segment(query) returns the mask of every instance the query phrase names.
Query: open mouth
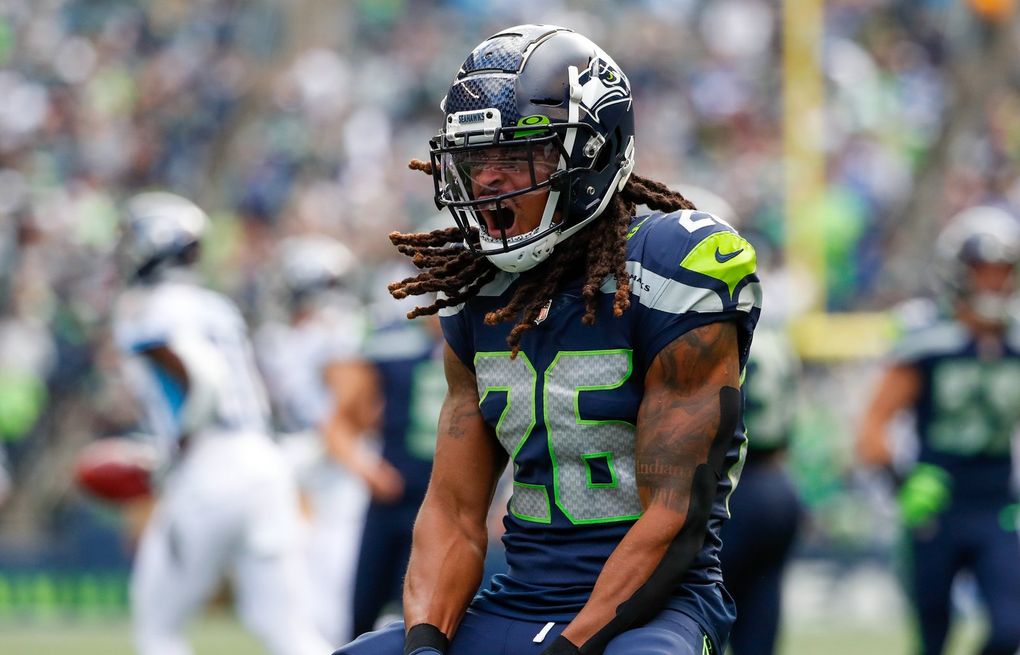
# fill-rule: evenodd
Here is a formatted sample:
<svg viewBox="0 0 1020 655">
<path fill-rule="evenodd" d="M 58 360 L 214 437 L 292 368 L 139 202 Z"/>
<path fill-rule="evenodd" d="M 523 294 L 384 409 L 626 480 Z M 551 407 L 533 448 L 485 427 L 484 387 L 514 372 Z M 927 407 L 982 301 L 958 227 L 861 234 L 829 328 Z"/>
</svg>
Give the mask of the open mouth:
<svg viewBox="0 0 1020 655">
<path fill-rule="evenodd" d="M 512 229 L 516 220 L 514 209 L 501 203 L 493 203 L 482 208 L 480 213 L 485 221 L 486 228 L 490 235 L 494 237 L 498 237 L 505 233 L 507 237 L 514 236 Z"/>
</svg>

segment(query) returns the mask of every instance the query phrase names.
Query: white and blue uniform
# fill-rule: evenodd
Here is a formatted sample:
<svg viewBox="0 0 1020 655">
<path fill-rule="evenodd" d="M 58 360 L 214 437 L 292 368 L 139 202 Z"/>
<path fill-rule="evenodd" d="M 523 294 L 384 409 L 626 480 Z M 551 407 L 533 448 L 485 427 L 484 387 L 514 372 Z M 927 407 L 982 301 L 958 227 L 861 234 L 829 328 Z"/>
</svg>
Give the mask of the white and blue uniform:
<svg viewBox="0 0 1020 655">
<path fill-rule="evenodd" d="M 365 325 L 358 312 L 343 311 L 335 307 L 322 307 L 298 324 L 269 323 L 256 333 L 256 349 L 279 425 L 282 430 L 281 444 L 297 475 L 311 511 L 308 539 L 308 574 L 313 585 L 314 611 L 317 625 L 332 643 L 341 643 L 350 637 L 355 566 L 369 494 L 360 480 L 327 455 L 320 429 L 333 412 L 336 399 L 325 380 L 329 365 L 360 359 Z"/>
<path fill-rule="evenodd" d="M 225 573 L 232 574 L 240 617 L 274 655 L 307 655 L 324 652 L 328 644 L 313 627 L 302 568 L 299 507 L 294 478 L 269 434 L 266 395 L 256 369 L 244 322 L 236 307 L 224 297 L 180 278 L 129 289 L 119 300 L 113 321 L 115 342 L 124 356 L 131 387 L 143 406 L 147 430 L 154 435 L 169 461 L 160 483 L 158 502 L 142 537 L 132 574 L 131 599 L 136 644 L 141 655 L 184 655 L 191 652 L 183 634 L 187 620 L 199 610 Z M 187 390 L 143 352 L 165 346 L 184 363 L 191 389 Z M 193 403 L 207 403 L 207 411 L 189 416 Z"/>
</svg>

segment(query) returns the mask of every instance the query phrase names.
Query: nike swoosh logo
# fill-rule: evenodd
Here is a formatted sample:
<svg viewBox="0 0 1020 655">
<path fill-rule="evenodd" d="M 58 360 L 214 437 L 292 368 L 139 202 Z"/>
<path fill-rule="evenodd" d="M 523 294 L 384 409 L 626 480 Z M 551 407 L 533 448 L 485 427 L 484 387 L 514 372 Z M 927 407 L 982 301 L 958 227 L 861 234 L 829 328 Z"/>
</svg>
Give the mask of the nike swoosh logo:
<svg viewBox="0 0 1020 655">
<path fill-rule="evenodd" d="M 732 259 L 742 253 L 744 249 L 742 248 L 732 252 L 728 253 L 721 253 L 717 247 L 715 253 L 715 258 L 718 263 L 724 263 Z"/>
</svg>

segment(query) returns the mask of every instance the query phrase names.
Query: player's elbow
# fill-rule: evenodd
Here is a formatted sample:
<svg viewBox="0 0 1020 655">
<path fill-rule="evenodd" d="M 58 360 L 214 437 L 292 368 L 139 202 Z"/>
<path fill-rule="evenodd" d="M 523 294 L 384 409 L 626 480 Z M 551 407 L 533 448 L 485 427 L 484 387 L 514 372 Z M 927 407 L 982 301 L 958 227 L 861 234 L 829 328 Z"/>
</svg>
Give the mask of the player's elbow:
<svg viewBox="0 0 1020 655">
<path fill-rule="evenodd" d="M 416 543 L 439 539 L 450 539 L 467 543 L 484 555 L 488 540 L 488 535 L 485 520 L 486 514 L 471 504 L 463 502 L 456 495 L 444 492 L 431 484 L 415 521 L 413 537 Z"/>
</svg>

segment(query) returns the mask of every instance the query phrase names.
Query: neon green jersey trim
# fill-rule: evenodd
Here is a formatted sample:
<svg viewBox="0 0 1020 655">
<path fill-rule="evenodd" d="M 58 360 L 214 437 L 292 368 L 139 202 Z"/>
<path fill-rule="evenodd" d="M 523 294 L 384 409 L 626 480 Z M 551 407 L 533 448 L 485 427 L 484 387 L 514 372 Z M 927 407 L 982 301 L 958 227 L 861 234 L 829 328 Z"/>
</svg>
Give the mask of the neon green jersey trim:
<svg viewBox="0 0 1020 655">
<path fill-rule="evenodd" d="M 727 285 L 731 298 L 737 285 L 744 279 L 756 271 L 756 252 L 749 242 L 733 232 L 717 232 L 703 239 L 680 263 L 680 267 L 717 279 Z"/>
</svg>

